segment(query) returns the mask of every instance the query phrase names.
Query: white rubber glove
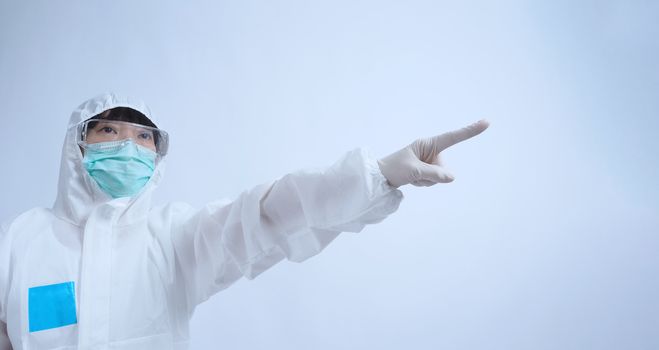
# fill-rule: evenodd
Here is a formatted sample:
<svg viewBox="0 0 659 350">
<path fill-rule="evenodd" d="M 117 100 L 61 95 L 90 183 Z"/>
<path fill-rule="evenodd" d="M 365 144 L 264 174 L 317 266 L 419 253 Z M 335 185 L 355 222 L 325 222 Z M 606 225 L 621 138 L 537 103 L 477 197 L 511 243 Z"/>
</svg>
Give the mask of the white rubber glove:
<svg viewBox="0 0 659 350">
<path fill-rule="evenodd" d="M 482 133 L 490 124 L 485 120 L 481 120 L 461 129 L 445 133 L 434 137 L 419 139 L 406 147 L 377 161 L 381 171 L 392 187 L 398 187 L 410 183 L 416 186 L 431 186 L 438 183 L 447 183 L 454 180 L 454 176 L 444 168 L 441 162 L 440 153 L 447 148 L 453 145 Z"/>
</svg>

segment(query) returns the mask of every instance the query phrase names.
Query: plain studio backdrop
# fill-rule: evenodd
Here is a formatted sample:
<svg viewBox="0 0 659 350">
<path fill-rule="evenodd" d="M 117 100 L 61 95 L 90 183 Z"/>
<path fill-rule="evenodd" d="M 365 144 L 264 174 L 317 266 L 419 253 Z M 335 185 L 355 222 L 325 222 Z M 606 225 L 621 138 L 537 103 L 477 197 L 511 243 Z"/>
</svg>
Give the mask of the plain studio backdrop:
<svg viewBox="0 0 659 350">
<path fill-rule="evenodd" d="M 659 4 L 652 1 L 526 1 L 476 2 L 342 0 L 322 1 L 37 1 L 1 2 L 0 11 L 1 220 L 5 221 L 34 206 L 51 206 L 55 198 L 62 142 L 70 112 L 84 100 L 108 90 L 145 99 L 161 127 L 172 134 L 165 178 L 155 197 L 156 204 L 176 200 L 200 206 L 213 199 L 234 198 L 242 191 L 295 170 L 327 167 L 352 148 L 365 147 L 380 158 L 420 137 L 431 136 L 486 117 L 492 125 L 483 135 L 447 150 L 443 159 L 456 176 L 455 183 L 427 188 L 403 187 L 405 198 L 397 213 L 357 234 L 345 233 L 319 255 L 301 264 L 282 262 L 253 281 L 242 280 L 198 307 L 191 323 L 193 349 L 659 349 L 659 20 Z"/>
</svg>

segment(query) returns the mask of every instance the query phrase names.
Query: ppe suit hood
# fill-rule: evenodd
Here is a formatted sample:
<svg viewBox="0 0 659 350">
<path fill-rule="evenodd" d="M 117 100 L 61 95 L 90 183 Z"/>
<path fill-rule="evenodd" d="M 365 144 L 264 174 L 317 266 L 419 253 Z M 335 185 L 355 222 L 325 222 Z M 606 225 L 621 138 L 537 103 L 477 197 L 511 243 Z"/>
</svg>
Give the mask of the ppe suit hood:
<svg viewBox="0 0 659 350">
<path fill-rule="evenodd" d="M 77 124 L 107 110 L 117 107 L 127 107 L 137 110 L 158 125 L 152 117 L 149 109 L 142 101 L 109 93 L 92 98 L 80 105 L 72 114 L 69 121 L 62 151 L 57 197 L 53 209 L 55 215 L 64 220 L 76 225 L 83 225 L 92 210 L 104 203 L 109 203 L 121 211 L 118 217 L 118 224 L 128 224 L 136 220 L 145 218 L 150 206 L 151 195 L 162 177 L 164 166 L 164 160 L 159 158 L 156 168 L 150 180 L 140 192 L 135 197 L 113 199 L 101 190 L 85 169 L 82 163 L 83 156 L 77 141 Z"/>
</svg>

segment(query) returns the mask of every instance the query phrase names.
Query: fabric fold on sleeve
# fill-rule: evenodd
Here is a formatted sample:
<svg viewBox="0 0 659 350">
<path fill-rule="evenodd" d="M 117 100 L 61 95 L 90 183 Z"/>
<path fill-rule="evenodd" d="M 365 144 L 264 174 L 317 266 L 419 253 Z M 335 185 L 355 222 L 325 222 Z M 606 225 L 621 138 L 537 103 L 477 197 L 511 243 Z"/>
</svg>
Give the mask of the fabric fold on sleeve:
<svg viewBox="0 0 659 350">
<path fill-rule="evenodd" d="M 228 286 L 242 277 L 252 279 L 283 259 L 299 262 L 319 253 L 342 232 L 360 232 L 366 225 L 379 222 L 397 210 L 403 198 L 402 192 L 390 185 L 380 171 L 376 160 L 364 149 L 356 149 L 348 153 L 327 169 L 314 171 L 306 170 L 291 173 L 274 182 L 263 184 L 243 193 L 234 201 L 221 201 L 210 203 L 201 210 L 189 215 L 173 233 L 175 249 L 183 271 L 190 272 L 184 278 L 195 305 Z"/>
</svg>

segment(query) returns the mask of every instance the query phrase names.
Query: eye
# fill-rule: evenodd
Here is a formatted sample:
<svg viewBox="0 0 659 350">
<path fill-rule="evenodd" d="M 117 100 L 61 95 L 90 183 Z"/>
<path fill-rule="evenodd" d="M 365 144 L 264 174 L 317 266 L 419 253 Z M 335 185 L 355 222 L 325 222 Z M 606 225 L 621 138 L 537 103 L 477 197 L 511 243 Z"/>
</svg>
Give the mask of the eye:
<svg viewBox="0 0 659 350">
<path fill-rule="evenodd" d="M 138 137 L 142 140 L 152 140 L 153 137 L 151 133 L 149 132 L 143 132 L 138 135 Z"/>
<path fill-rule="evenodd" d="M 113 128 L 108 126 L 104 126 L 99 129 L 99 132 L 107 134 L 113 133 L 116 134 L 116 132 Z"/>
</svg>

